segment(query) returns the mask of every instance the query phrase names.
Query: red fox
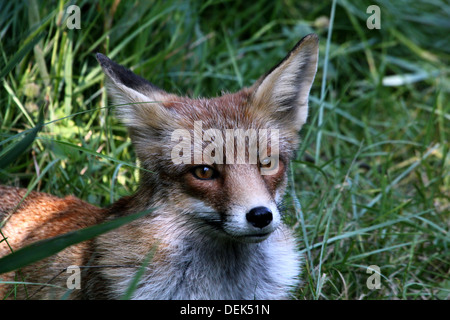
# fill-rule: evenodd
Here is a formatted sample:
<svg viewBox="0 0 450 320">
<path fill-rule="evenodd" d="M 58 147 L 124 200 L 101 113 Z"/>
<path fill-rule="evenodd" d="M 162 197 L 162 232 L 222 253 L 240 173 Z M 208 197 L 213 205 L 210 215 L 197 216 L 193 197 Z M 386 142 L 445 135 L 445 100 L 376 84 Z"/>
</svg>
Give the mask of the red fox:
<svg viewBox="0 0 450 320">
<path fill-rule="evenodd" d="M 101 209 L 70 196 L 62 199 L 45 193 L 31 192 L 16 209 L 27 190 L 13 187 L 0 186 L 0 221 L 7 220 L 1 231 L 7 241 L 0 241 L 0 257 L 34 242 L 152 208 L 152 212 L 130 223 L 95 238 L 70 247 L 49 258 L 21 269 L 16 279 L 14 271 L 0 276 L 4 282 L 23 280 L 44 286 L 28 285 L 26 291 L 20 284 L 12 294 L 12 285 L 0 283 L 0 297 L 47 299 L 67 297 L 74 299 L 119 299 L 124 295 L 149 253 L 153 253 L 132 295 L 132 299 L 289 299 L 300 281 L 301 259 L 294 236 L 282 220 L 281 203 L 287 183 L 287 171 L 299 142 L 298 134 L 307 119 L 309 93 L 317 70 L 318 54 L 318 36 L 310 34 L 299 41 L 284 59 L 250 87 L 210 99 L 195 99 L 169 94 L 101 54 L 96 56 L 106 76 L 106 89 L 117 108 L 117 116 L 127 127 L 142 168 L 139 188 L 135 194 L 120 199 L 110 207 Z M 68 292 L 67 281 L 69 274 L 63 271 L 70 266 L 82 267 L 80 288 Z"/>
</svg>

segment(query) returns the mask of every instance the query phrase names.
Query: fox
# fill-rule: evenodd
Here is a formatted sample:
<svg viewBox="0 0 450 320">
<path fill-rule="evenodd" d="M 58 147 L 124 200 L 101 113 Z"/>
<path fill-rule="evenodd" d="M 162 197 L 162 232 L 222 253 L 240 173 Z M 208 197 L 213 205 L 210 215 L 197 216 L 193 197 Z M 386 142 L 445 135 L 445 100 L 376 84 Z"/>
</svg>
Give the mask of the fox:
<svg viewBox="0 0 450 320">
<path fill-rule="evenodd" d="M 96 57 L 105 75 L 105 88 L 116 109 L 117 118 L 126 126 L 141 168 L 138 187 L 135 193 L 121 198 L 108 207 L 100 208 L 70 195 L 62 198 L 53 195 L 11 186 L 0 186 L 0 241 L 0 257 L 39 241 L 150 209 L 149 213 L 129 223 L 91 239 L 69 247 L 52 256 L 17 270 L 0 275 L 0 298 L 29 299 L 120 299 L 126 292 L 138 272 L 144 270 L 132 294 L 131 299 L 182 300 L 251 300 L 292 299 L 301 283 L 302 258 L 294 232 L 283 220 L 283 201 L 288 181 L 288 170 L 300 143 L 300 130 L 307 121 L 309 96 L 317 70 L 319 36 L 310 34 L 301 39 L 283 59 L 251 85 L 233 93 L 224 92 L 213 98 L 193 98 L 167 92 L 99 53 Z M 68 266 L 79 266 L 81 270 L 79 288 L 68 290 Z M 254 129 L 254 135 L 246 134 L 240 139 L 226 139 Z M 25 281 L 28 285 L 12 285 L 13 281 Z M 264 129 L 276 133 L 267 138 Z M 238 151 L 242 144 L 249 147 Z"/>
</svg>

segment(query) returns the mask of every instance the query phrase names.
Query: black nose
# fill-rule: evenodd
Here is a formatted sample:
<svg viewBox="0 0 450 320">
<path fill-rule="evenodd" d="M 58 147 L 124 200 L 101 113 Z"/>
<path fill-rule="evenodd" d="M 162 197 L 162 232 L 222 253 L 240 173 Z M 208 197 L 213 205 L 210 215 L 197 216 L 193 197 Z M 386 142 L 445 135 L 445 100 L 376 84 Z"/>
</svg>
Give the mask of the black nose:
<svg viewBox="0 0 450 320">
<path fill-rule="evenodd" d="M 272 213 L 267 207 L 256 207 L 252 209 L 246 214 L 246 218 L 249 223 L 250 223 L 255 227 L 259 228 L 263 228 L 270 224 L 273 218 Z"/>
</svg>

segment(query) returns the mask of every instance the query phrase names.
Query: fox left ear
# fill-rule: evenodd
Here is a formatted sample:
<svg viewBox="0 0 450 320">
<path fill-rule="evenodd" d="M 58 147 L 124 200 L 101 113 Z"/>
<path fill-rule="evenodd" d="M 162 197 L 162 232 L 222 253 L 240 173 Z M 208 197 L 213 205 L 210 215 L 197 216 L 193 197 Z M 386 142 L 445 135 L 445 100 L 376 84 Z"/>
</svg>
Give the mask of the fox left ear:
<svg viewBox="0 0 450 320">
<path fill-rule="evenodd" d="M 108 94 L 116 105 L 116 114 L 123 123 L 130 128 L 140 129 L 148 127 L 159 127 L 164 121 L 164 119 L 170 119 L 172 115 L 161 104 L 172 96 L 136 74 L 111 60 L 103 54 L 98 53 L 96 56 L 106 76 L 106 85 L 108 89 Z"/>
<path fill-rule="evenodd" d="M 308 113 L 308 99 L 310 90 L 317 70 L 318 56 L 318 37 L 314 34 L 310 34 L 301 39 L 283 60 L 253 85 L 253 105 L 263 112 L 271 112 L 271 117 L 283 122 L 289 127 L 295 130 L 299 131 L 306 121 Z"/>
</svg>

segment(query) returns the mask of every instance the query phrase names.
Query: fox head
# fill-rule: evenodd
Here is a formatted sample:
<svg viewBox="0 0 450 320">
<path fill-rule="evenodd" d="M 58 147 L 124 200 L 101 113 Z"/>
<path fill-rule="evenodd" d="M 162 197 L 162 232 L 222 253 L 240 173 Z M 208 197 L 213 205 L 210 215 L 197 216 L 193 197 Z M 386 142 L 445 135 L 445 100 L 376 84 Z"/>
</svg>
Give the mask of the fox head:
<svg viewBox="0 0 450 320">
<path fill-rule="evenodd" d="M 98 53 L 97 58 L 105 73 L 107 90 L 115 105 L 118 116 L 128 129 L 142 167 L 140 195 L 148 194 L 148 205 L 164 204 L 168 211 L 180 213 L 180 218 L 195 223 L 198 230 L 244 242 L 259 242 L 265 240 L 279 225 L 281 220 L 279 207 L 287 182 L 287 170 L 298 144 L 298 133 L 308 118 L 308 96 L 317 70 L 318 52 L 318 37 L 312 33 L 299 41 L 283 60 L 249 87 L 236 92 L 209 99 L 193 99 L 168 93 Z"/>
</svg>

